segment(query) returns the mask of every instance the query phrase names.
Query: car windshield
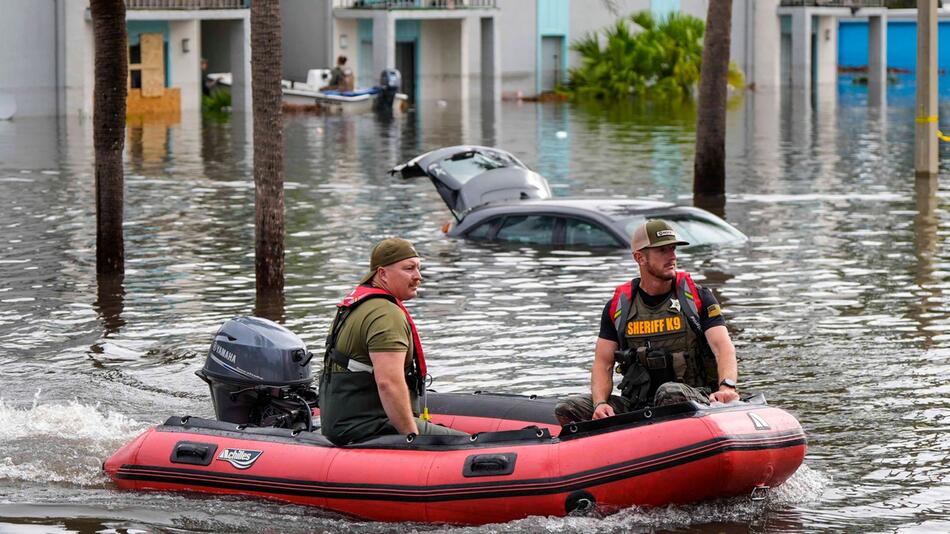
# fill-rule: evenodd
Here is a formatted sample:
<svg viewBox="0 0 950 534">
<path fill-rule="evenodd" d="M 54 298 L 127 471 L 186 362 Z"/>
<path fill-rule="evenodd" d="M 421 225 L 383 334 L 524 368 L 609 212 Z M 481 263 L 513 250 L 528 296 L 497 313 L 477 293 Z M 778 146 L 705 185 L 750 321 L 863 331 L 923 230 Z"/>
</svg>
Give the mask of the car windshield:
<svg viewBox="0 0 950 534">
<path fill-rule="evenodd" d="M 689 214 L 678 214 L 674 215 L 664 215 L 657 217 L 667 221 L 681 239 L 687 241 L 692 246 L 729 243 L 743 240 L 744 236 L 727 224 Z M 631 236 L 636 228 L 645 222 L 646 218 L 642 216 L 638 217 L 632 217 L 623 221 L 626 234 Z"/>
<path fill-rule="evenodd" d="M 489 170 L 508 167 L 523 167 L 518 162 L 502 152 L 483 151 L 470 151 L 457 154 L 449 158 L 442 160 L 432 166 L 439 167 L 438 174 L 444 172 L 464 184 L 474 177 Z"/>
</svg>

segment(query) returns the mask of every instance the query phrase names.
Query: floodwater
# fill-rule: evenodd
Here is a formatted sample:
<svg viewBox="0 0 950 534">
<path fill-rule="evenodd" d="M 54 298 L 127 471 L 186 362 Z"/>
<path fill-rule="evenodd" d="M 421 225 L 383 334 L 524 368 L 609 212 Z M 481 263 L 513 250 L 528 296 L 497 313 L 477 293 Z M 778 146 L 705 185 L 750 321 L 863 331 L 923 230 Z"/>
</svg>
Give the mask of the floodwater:
<svg viewBox="0 0 950 534">
<path fill-rule="evenodd" d="M 718 294 L 739 353 L 742 391 L 758 391 L 799 418 L 809 437 L 809 452 L 800 471 L 762 503 L 739 499 L 656 509 L 629 509 L 608 517 L 530 518 L 505 525 L 460 528 L 367 523 L 308 508 L 250 499 L 117 491 L 100 471 L 100 463 L 123 443 L 172 414 L 213 416 L 207 388 L 197 376 L 213 333 L 224 320 L 254 311 L 253 188 L 249 117 L 220 122 L 188 116 L 176 124 L 129 124 L 126 158 L 126 276 L 121 287 L 98 287 L 94 267 L 95 218 L 91 119 L 19 119 L 0 126 L 0 532 L 467 532 L 841 532 L 921 532 L 950 530 L 950 268 L 948 191 L 913 179 L 913 99 L 897 94 L 885 105 L 869 105 L 866 91 L 847 87 L 829 94 L 750 94 L 729 109 L 726 218 L 752 238 L 740 247 L 682 251 L 680 264 Z M 496 145 L 510 150 L 550 180 L 556 194 L 639 196 L 690 203 L 694 118 L 691 109 L 631 106 L 601 110 L 563 104 L 421 104 L 416 112 L 385 123 L 371 117 L 292 116 L 286 119 L 287 285 L 284 324 L 319 351 L 336 301 L 359 279 L 372 241 L 391 234 L 410 238 L 424 257 L 424 289 L 412 304 L 439 391 L 494 391 L 557 396 L 586 389 L 600 311 L 615 286 L 633 275 L 633 262 L 625 251 L 589 253 L 484 246 L 446 238 L 439 230 L 451 216 L 427 181 L 399 181 L 385 174 L 391 166 L 430 148 L 461 143 Z"/>
</svg>

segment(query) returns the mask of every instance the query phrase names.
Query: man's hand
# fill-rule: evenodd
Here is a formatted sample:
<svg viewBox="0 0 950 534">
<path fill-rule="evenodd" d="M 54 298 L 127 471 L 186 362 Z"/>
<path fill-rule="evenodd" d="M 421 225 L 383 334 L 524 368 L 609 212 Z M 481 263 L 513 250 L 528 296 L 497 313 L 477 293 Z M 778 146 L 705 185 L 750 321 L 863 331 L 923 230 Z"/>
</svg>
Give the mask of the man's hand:
<svg viewBox="0 0 950 534">
<path fill-rule="evenodd" d="M 613 408 L 607 403 L 601 403 L 596 406 L 593 412 L 592 419 L 595 420 L 601 419 L 615 415 Z"/>
<path fill-rule="evenodd" d="M 736 390 L 727 386 L 721 386 L 719 391 L 712 393 L 709 397 L 711 401 L 715 402 L 728 403 L 739 399 L 739 395 Z"/>
</svg>

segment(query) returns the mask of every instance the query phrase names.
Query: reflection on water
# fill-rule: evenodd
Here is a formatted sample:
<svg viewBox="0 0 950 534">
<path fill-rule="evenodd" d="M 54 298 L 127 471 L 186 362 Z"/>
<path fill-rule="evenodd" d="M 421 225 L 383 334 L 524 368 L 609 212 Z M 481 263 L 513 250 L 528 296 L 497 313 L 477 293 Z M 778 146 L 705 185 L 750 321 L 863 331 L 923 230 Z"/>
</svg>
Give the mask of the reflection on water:
<svg viewBox="0 0 950 534">
<path fill-rule="evenodd" d="M 413 240 L 424 259 L 421 297 L 411 302 L 440 391 L 485 390 L 560 395 L 586 389 L 599 314 L 614 287 L 634 275 L 630 255 L 481 245 L 446 238 L 439 230 L 451 216 L 428 181 L 393 179 L 386 170 L 424 151 L 451 144 L 474 143 L 504 147 L 549 178 L 556 195 L 632 196 L 691 202 L 695 110 L 688 106 L 630 105 L 607 109 L 582 105 L 449 102 L 447 106 L 423 104 L 417 112 L 382 122 L 371 116 L 293 116 L 286 120 L 287 289 L 282 301 L 258 300 L 254 285 L 254 201 L 250 117 L 213 121 L 184 115 L 179 123 L 129 125 L 126 159 L 126 275 L 122 280 L 96 278 L 91 123 L 70 119 L 25 119 L 0 123 L 0 343 L 0 531 L 29 523 L 83 531 L 109 528 L 196 531 L 268 531 L 279 520 L 283 531 L 406 531 L 407 527 L 350 521 L 315 510 L 246 500 L 114 492 L 98 469 L 102 459 L 141 430 L 173 414 L 212 415 L 206 385 L 195 377 L 213 332 L 235 314 L 271 314 L 319 351 L 336 301 L 365 271 L 372 242 L 394 234 Z M 898 93 L 871 107 L 868 92 L 850 88 L 813 95 L 759 92 L 729 104 L 726 218 L 752 238 L 743 246 L 682 251 L 680 263 L 719 295 L 740 356 L 742 389 L 761 392 L 802 419 L 811 440 L 806 466 L 762 506 L 738 500 L 656 510 L 631 510 L 606 518 L 530 519 L 508 525 L 459 530 L 568 531 L 833 531 L 938 530 L 950 520 L 948 405 L 950 254 L 944 246 L 947 192 L 936 181 L 915 182 L 912 171 L 913 103 Z M 412 524 L 407 530 L 452 530 Z"/>
</svg>

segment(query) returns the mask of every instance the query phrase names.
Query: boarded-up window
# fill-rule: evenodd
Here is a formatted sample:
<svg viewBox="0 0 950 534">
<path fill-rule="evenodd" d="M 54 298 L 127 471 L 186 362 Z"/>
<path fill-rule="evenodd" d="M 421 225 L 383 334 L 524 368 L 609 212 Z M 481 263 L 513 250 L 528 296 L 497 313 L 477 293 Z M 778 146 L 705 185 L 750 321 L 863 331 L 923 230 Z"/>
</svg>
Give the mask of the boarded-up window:
<svg viewBox="0 0 950 534">
<path fill-rule="evenodd" d="M 164 41 L 162 33 L 141 33 L 139 37 L 139 44 L 130 46 L 129 57 L 129 87 L 135 89 L 142 89 L 142 97 L 158 97 L 164 95 L 165 87 Z"/>
<path fill-rule="evenodd" d="M 164 42 L 162 33 L 146 33 L 140 35 L 140 41 L 142 61 L 142 97 L 160 96 L 164 95 L 165 82 L 164 75 L 165 71 L 164 60 Z"/>
</svg>

